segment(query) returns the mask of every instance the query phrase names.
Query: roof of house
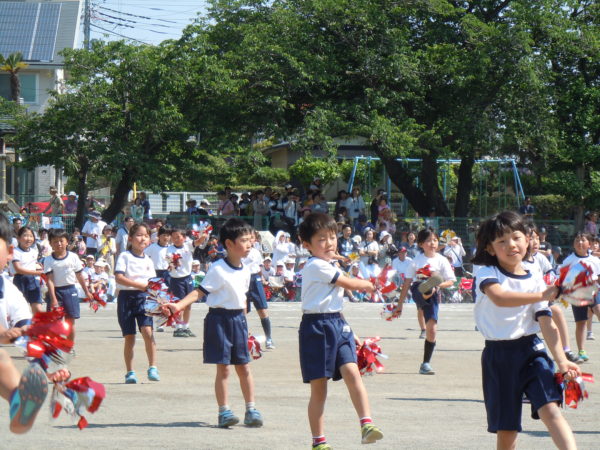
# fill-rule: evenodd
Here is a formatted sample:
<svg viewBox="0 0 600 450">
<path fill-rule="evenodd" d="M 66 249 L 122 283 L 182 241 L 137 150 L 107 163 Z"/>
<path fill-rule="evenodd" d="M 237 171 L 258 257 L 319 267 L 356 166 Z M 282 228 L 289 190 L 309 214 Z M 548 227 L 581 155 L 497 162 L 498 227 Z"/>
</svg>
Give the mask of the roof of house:
<svg viewBox="0 0 600 450">
<path fill-rule="evenodd" d="M 13 119 L 13 117 L 9 116 L 0 116 L 0 135 L 11 134 L 15 132 L 15 127 L 10 123 Z"/>
<path fill-rule="evenodd" d="M 23 1 L 19 2 L 15 1 L 0 0 L 0 54 L 6 57 L 13 53 L 20 52 L 23 56 L 23 60 L 31 64 L 52 62 L 57 63 L 62 63 L 64 58 L 58 54 L 65 48 L 75 48 L 77 41 L 79 26 L 81 1 L 49 1 L 43 2 Z"/>
</svg>

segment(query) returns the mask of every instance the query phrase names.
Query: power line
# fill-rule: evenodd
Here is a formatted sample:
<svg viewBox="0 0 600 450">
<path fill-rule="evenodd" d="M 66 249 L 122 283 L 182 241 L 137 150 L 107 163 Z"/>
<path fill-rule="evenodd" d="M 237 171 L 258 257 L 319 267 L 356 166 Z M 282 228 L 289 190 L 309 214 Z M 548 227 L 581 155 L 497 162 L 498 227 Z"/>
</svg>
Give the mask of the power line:
<svg viewBox="0 0 600 450">
<path fill-rule="evenodd" d="M 92 27 L 99 29 L 110 34 L 113 34 L 120 37 L 130 40 L 138 42 L 142 44 L 144 44 L 148 45 L 148 43 L 131 37 L 127 36 L 121 34 L 101 27 L 95 24 L 91 24 Z"/>
</svg>

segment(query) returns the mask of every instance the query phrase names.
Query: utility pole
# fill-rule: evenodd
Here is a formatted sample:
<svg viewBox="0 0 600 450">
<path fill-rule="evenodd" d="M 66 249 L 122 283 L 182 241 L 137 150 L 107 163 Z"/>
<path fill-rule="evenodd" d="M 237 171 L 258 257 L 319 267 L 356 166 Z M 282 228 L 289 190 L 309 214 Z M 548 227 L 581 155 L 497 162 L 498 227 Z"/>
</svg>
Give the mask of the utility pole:
<svg viewBox="0 0 600 450">
<path fill-rule="evenodd" d="M 91 46 L 90 39 L 90 29 L 91 21 L 90 0 L 85 0 L 84 5 L 84 49 L 90 50 Z"/>
</svg>

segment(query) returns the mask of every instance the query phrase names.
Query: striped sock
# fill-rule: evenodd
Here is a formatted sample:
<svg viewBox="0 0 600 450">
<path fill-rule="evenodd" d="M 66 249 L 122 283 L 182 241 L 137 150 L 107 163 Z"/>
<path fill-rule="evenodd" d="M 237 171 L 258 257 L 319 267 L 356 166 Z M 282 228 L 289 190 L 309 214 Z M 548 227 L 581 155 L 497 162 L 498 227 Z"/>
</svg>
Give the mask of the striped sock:
<svg viewBox="0 0 600 450">
<path fill-rule="evenodd" d="M 321 444 L 325 444 L 326 443 L 326 439 L 324 435 L 315 437 L 312 438 L 313 446 L 314 447 L 315 447 Z"/>
<path fill-rule="evenodd" d="M 364 418 L 360 418 L 360 423 L 361 427 L 366 424 L 372 423 L 373 422 L 371 418 L 372 417 L 362 417 Z"/>
</svg>

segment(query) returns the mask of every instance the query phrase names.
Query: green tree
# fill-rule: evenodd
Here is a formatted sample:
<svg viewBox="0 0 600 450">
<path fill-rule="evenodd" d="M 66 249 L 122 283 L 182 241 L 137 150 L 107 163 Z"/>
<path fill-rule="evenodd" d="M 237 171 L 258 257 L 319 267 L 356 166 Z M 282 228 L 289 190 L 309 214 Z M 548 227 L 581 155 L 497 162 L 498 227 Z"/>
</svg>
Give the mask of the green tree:
<svg viewBox="0 0 600 450">
<path fill-rule="evenodd" d="M 21 89 L 20 80 L 18 74 L 21 70 L 28 67 L 28 64 L 23 61 L 22 55 L 19 51 L 11 54 L 5 58 L 0 53 L 0 70 L 3 71 L 8 72 L 10 80 L 10 84 L 11 100 L 18 103 L 21 96 Z"/>
</svg>

